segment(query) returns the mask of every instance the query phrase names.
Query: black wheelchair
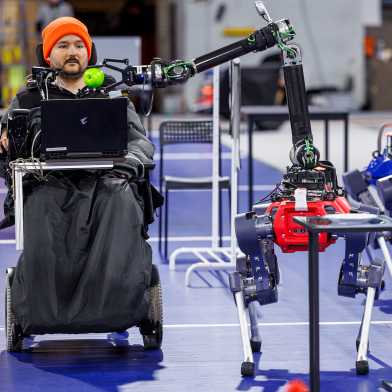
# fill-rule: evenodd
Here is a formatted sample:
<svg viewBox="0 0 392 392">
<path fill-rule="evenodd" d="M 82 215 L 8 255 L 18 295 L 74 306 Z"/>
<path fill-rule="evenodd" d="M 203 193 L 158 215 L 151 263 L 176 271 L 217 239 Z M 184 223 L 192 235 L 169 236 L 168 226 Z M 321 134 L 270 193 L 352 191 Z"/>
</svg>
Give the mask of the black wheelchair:
<svg viewBox="0 0 392 392">
<path fill-rule="evenodd" d="M 143 344 L 145 349 L 150 350 L 161 349 L 163 334 L 163 321 L 162 298 L 162 290 L 158 268 L 152 264 L 152 270 L 150 286 L 148 289 L 149 299 L 148 309 L 146 318 L 141 320 L 135 327 L 138 327 L 143 339 Z M 11 289 L 15 271 L 14 267 L 6 268 L 5 301 L 5 326 L 6 348 L 8 352 L 21 352 L 23 347 L 23 339 L 30 336 L 24 335 L 13 311 Z"/>
<path fill-rule="evenodd" d="M 162 290 L 158 268 L 152 263 L 150 280 L 147 290 L 148 305 L 143 318 L 135 322 L 131 327 L 137 327 L 142 335 L 143 343 L 145 349 L 160 349 L 162 343 L 163 329 Z M 12 288 L 16 272 L 16 268 L 11 267 L 6 269 L 5 296 L 5 326 L 6 346 L 7 352 L 20 352 L 23 348 L 23 340 L 31 335 L 28 334 L 25 334 L 17 318 L 14 306 L 15 299 L 12 294 Z M 10 146 L 7 159 L 8 164 L 16 159 L 30 157 L 31 150 L 29 146 L 34 135 L 29 132 L 27 124 L 28 111 L 18 110 L 14 113 L 11 113 L 8 129 L 9 134 Z M 143 211 L 146 230 L 148 225 L 154 221 L 154 211 L 163 201 L 160 196 L 150 183 L 149 178 L 149 172 L 154 168 L 153 164 L 144 166 L 144 177 L 140 179 L 139 183 L 140 187 L 140 194 L 143 199 L 144 209 Z M 39 333 L 33 333 L 32 335 L 37 335 L 54 332 L 45 332 L 44 330 Z M 103 331 L 106 332 L 122 332 L 120 331 Z M 30 310 L 34 313 L 34 308 Z M 69 333 L 66 331 L 59 333 Z"/>
</svg>

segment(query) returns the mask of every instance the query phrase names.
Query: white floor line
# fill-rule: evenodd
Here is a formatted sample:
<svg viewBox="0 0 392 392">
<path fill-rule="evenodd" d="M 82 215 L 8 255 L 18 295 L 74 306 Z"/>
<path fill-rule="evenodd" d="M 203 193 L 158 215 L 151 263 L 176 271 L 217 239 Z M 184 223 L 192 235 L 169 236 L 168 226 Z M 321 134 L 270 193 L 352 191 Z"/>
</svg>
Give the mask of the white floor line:
<svg viewBox="0 0 392 392">
<path fill-rule="evenodd" d="M 235 323 L 227 323 L 223 324 L 170 324 L 164 325 L 164 328 L 170 329 L 195 328 L 212 328 L 239 327 L 239 324 Z M 264 327 L 291 326 L 307 326 L 310 324 L 307 322 L 273 322 L 269 323 L 258 323 L 259 326 Z M 330 322 L 320 322 L 321 326 L 360 325 L 362 323 L 359 321 L 334 321 Z M 372 321 L 371 323 L 374 325 L 392 325 L 392 321 Z"/>
<path fill-rule="evenodd" d="M 0 240 L 0 244 L 6 245 L 7 244 L 15 244 L 16 242 L 16 240 L 14 239 L 9 239 L 7 240 Z"/>
<path fill-rule="evenodd" d="M 196 328 L 234 328 L 239 327 L 239 323 L 226 323 L 222 324 L 167 324 L 163 325 L 163 328 L 168 329 L 187 329 Z M 291 327 L 296 326 L 308 326 L 309 322 L 273 322 L 269 323 L 258 323 L 259 326 L 264 327 L 274 327 L 281 326 L 285 327 L 287 326 Z M 360 325 L 361 321 L 332 321 L 330 322 L 320 322 L 320 326 L 337 326 L 356 325 Z M 392 325 L 392 321 L 382 321 L 372 321 L 371 324 L 376 325 Z M 5 330 L 4 326 L 0 326 L 0 330 Z"/>
</svg>

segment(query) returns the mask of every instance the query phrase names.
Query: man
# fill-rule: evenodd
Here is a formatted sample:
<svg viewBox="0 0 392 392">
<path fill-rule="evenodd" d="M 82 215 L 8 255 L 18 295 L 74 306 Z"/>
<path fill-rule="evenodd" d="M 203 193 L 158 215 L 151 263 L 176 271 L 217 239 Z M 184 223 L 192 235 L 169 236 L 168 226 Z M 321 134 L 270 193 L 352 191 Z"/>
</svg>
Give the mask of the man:
<svg viewBox="0 0 392 392">
<path fill-rule="evenodd" d="M 128 150 L 130 158 L 110 171 L 56 171 L 47 175 L 40 182 L 34 177 L 25 176 L 24 185 L 24 251 L 19 261 L 12 287 L 14 311 L 24 334 L 66 332 L 70 333 L 120 331 L 128 328 L 144 317 L 147 307 L 146 289 L 149 285 L 151 272 L 151 250 L 146 237 L 142 191 L 145 184 L 138 176 L 141 163 L 152 163 L 153 147 L 147 137 L 133 106 L 129 103 L 128 114 Z M 85 86 L 82 76 L 92 54 L 92 42 L 86 26 L 74 17 L 63 17 L 52 22 L 42 31 L 43 57 L 47 65 L 60 71 L 54 83 L 48 85 L 48 99 L 76 99 L 80 90 Z M 34 123 L 40 122 L 40 111 L 32 108 L 39 107 L 41 98 L 36 85 L 30 82 L 13 100 L 9 110 L 16 108 L 34 109 Z M 1 140 L 2 149 L 8 149 L 7 124 L 3 120 Z M 103 97 L 99 94 L 94 93 L 86 97 Z"/>
<path fill-rule="evenodd" d="M 87 66 L 92 54 L 92 42 L 86 26 L 78 20 L 72 17 L 63 17 L 57 19 L 48 25 L 42 32 L 43 46 L 43 56 L 47 64 L 52 68 L 60 70 L 60 73 L 53 84 L 49 84 L 49 99 L 53 98 L 62 99 L 77 98 L 77 94 L 85 85 L 83 78 L 83 73 Z M 153 156 L 153 146 L 145 136 L 145 132 L 137 115 L 131 103 L 128 112 L 128 119 L 131 143 L 128 147 L 134 153 L 139 156 L 142 161 L 151 161 Z M 1 125 L 0 152 L 8 149 L 8 140 L 6 127 L 7 119 L 7 114 L 9 110 L 20 108 L 25 108 L 29 109 L 40 106 L 40 102 L 41 98 L 38 90 L 34 84 L 22 89 L 12 101 L 8 110 L 3 116 Z"/>
<path fill-rule="evenodd" d="M 85 85 L 83 78 L 83 73 L 87 66 L 92 54 L 92 41 L 87 28 L 83 23 L 72 17 L 61 17 L 50 23 L 42 32 L 43 56 L 47 65 L 54 69 L 61 70 L 55 82 L 48 85 L 49 99 L 63 99 L 77 98 L 77 94 Z M 139 160 L 145 163 L 151 163 L 153 156 L 153 146 L 145 136 L 145 132 L 131 102 L 128 111 L 129 137 L 128 150 L 135 158 L 128 161 L 129 164 L 135 166 Z M 8 149 L 8 133 L 6 128 L 8 111 L 19 108 L 30 109 L 40 107 L 41 97 L 35 83 L 30 83 L 18 93 L 3 116 L 1 124 L 0 153 Z M 0 229 L 13 223 L 12 213 L 13 213 L 9 195 L 5 204 L 6 219 L 0 223 Z"/>
</svg>

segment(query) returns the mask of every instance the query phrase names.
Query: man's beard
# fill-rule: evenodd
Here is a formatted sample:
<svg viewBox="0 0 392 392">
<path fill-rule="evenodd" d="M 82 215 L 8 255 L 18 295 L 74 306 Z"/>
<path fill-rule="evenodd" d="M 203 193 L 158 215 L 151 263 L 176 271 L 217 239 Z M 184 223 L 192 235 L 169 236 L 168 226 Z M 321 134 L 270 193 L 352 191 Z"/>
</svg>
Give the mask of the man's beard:
<svg viewBox="0 0 392 392">
<path fill-rule="evenodd" d="M 77 71 L 66 71 L 65 68 L 65 66 L 71 61 L 67 60 L 61 69 L 59 73 L 59 75 L 61 78 L 68 79 L 77 79 L 81 78 L 84 72 L 84 70 L 81 66 L 79 62 L 80 61 L 75 61 L 74 63 L 78 64 L 79 68 Z"/>
<path fill-rule="evenodd" d="M 83 71 L 80 69 L 79 71 L 75 72 L 69 72 L 62 69 L 59 73 L 59 76 L 64 79 L 78 79 L 83 75 Z"/>
</svg>

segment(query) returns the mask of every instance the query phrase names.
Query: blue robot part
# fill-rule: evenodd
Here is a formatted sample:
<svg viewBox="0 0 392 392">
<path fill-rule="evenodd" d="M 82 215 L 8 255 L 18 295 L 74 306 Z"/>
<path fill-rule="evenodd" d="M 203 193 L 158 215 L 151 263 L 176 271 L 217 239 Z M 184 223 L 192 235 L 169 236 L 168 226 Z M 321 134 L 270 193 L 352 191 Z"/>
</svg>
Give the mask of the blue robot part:
<svg viewBox="0 0 392 392">
<path fill-rule="evenodd" d="M 386 210 L 390 212 L 391 214 L 392 208 L 392 175 L 390 175 L 385 177 L 378 180 L 376 184 L 377 189 L 381 200 Z"/>
<path fill-rule="evenodd" d="M 365 176 L 368 184 L 376 185 L 377 180 L 384 177 L 392 174 L 392 134 L 387 132 L 386 145 L 382 150 L 382 140 L 385 134 L 385 130 L 392 127 L 392 124 L 384 124 L 380 129 L 378 134 L 377 143 L 377 150 L 373 154 L 373 158 L 370 162 L 365 172 Z"/>
<path fill-rule="evenodd" d="M 388 211 L 392 211 L 392 191 L 391 186 L 388 181 L 384 181 L 385 178 L 392 175 L 392 134 L 387 134 L 387 140 L 385 148 L 382 151 L 382 141 L 386 129 L 392 127 L 392 124 L 387 124 L 382 126 L 378 134 L 377 149 L 373 154 L 373 158 L 364 171 L 354 170 L 343 174 L 343 180 L 347 194 L 354 200 L 363 204 L 380 208 Z M 383 204 L 384 208 L 381 207 L 369 190 L 371 186 L 375 186 Z"/>
<path fill-rule="evenodd" d="M 373 153 L 373 158 L 370 162 L 365 172 L 365 177 L 368 183 L 372 185 L 376 185 L 377 180 L 384 177 L 392 174 L 392 162 L 391 157 L 386 147 L 382 153 L 377 152 Z"/>
<path fill-rule="evenodd" d="M 338 286 L 338 295 L 353 298 L 358 294 L 364 294 L 366 295 L 368 287 L 374 287 L 376 290 L 376 296 L 377 298 L 381 287 L 383 273 L 384 275 L 385 262 L 377 259 L 371 259 L 370 265 L 365 265 L 361 263 L 361 254 L 367 245 L 368 237 L 368 233 L 351 233 L 349 234 L 345 234 L 346 245 L 345 256 L 340 271 Z"/>
<path fill-rule="evenodd" d="M 241 277 L 241 287 L 244 294 L 245 307 L 252 301 L 257 301 L 262 305 L 278 302 L 277 284 L 279 283 L 279 271 L 276 256 L 274 252 L 273 233 L 271 218 L 266 215 L 257 216 L 255 212 L 241 214 L 236 217 L 236 233 L 239 247 L 247 257 L 237 260 L 237 270 Z M 233 293 L 238 291 L 238 277 L 233 277 L 230 281 Z"/>
<path fill-rule="evenodd" d="M 372 206 L 377 206 L 376 202 L 373 197 L 370 193 L 368 188 L 369 184 L 366 178 L 365 173 L 358 170 L 354 170 L 343 174 L 342 178 L 343 178 L 344 187 L 346 192 L 351 198 L 357 202 Z"/>
</svg>

